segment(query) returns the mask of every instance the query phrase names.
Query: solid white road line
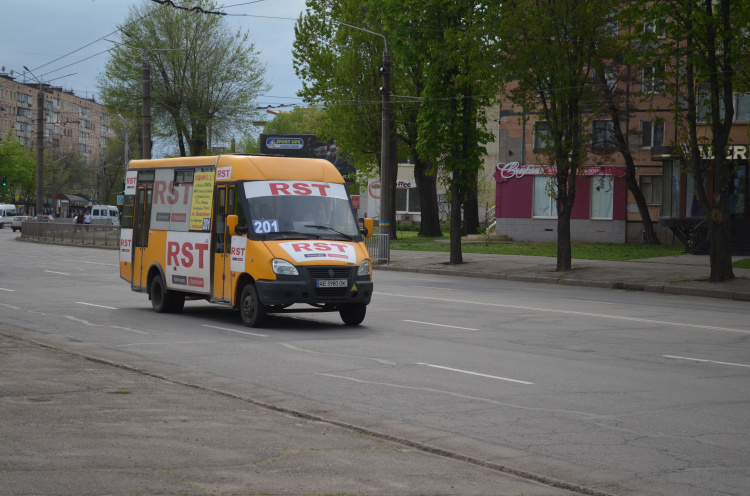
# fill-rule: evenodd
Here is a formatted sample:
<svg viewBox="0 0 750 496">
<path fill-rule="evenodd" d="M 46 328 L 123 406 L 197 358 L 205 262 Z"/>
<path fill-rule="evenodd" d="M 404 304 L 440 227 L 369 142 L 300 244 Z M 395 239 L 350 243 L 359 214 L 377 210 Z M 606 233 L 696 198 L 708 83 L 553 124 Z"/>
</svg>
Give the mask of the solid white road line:
<svg viewBox="0 0 750 496">
<path fill-rule="evenodd" d="M 101 305 L 84 302 L 75 302 L 78 304 L 90 306 L 107 309 L 114 310 L 118 310 L 116 309 L 118 308 Z"/>
<path fill-rule="evenodd" d="M 534 385 L 534 383 L 530 382 L 513 379 L 502 377 L 489 375 L 465 370 L 457 369 L 448 367 L 425 363 L 416 363 L 419 365 L 446 370 L 472 375 L 494 379 L 517 383 L 529 385 Z"/>
<path fill-rule="evenodd" d="M 708 360 L 688 357 L 684 357 L 667 355 L 661 355 L 665 358 L 684 360 L 710 363 L 724 365 L 743 367 L 750 368 L 750 365 L 719 361 Z"/>
<path fill-rule="evenodd" d="M 55 274 L 62 275 L 70 276 L 72 274 L 60 272 L 55 271 L 45 270 L 44 272 Z"/>
<path fill-rule="evenodd" d="M 258 337 L 268 337 L 267 335 L 237 330 L 229 328 L 215 326 L 209 325 L 204 324 L 203 326 L 205 327 L 232 332 L 246 335 L 250 335 Z"/>
<path fill-rule="evenodd" d="M 419 321 L 409 320 L 403 320 L 403 322 L 415 323 L 419 324 L 437 326 L 458 329 L 475 331 L 479 330 L 478 329 L 462 327 L 448 325 L 433 323 Z"/>
<path fill-rule="evenodd" d="M 3 288 L 0 288 L 0 290 L 10 292 L 15 292 L 15 290 Z"/>
<path fill-rule="evenodd" d="M 631 317 L 566 310 L 535 307 L 505 304 L 452 299 L 444 298 L 377 292 L 376 292 L 374 294 L 381 296 L 387 296 L 399 298 L 408 298 L 471 305 L 533 311 L 543 313 L 554 313 L 579 316 L 592 317 L 606 319 L 662 325 L 729 332 L 744 334 L 750 334 L 750 330 L 684 323 L 663 321 Z"/>
</svg>

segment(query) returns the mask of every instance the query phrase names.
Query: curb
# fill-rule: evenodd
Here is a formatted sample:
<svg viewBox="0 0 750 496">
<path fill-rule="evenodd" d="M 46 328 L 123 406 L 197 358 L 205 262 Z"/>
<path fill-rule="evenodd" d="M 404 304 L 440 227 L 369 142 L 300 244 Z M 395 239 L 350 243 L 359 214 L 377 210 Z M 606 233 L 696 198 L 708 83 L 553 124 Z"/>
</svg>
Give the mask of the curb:
<svg viewBox="0 0 750 496">
<path fill-rule="evenodd" d="M 575 280 L 543 276 L 514 274 L 504 274 L 481 272 L 472 272 L 423 267 L 401 267 L 390 265 L 374 265 L 374 271 L 379 270 L 449 276 L 469 277 L 494 280 L 504 280 L 517 282 L 555 284 L 577 287 L 585 287 L 601 289 L 636 291 L 667 294 L 677 296 L 686 296 L 715 298 L 739 301 L 750 301 L 750 292 L 741 292 L 719 289 L 674 286 L 665 284 L 635 283 L 586 280 Z"/>
</svg>

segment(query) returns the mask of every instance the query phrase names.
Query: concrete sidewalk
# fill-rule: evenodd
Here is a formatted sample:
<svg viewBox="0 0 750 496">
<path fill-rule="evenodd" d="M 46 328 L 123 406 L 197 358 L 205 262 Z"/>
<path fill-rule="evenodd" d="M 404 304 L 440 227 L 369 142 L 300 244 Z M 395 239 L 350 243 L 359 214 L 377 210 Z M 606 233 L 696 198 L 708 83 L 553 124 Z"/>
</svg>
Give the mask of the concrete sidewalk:
<svg viewBox="0 0 750 496">
<path fill-rule="evenodd" d="M 390 264 L 375 264 L 374 271 L 384 270 L 508 280 L 512 281 L 533 282 L 610 289 L 623 289 L 680 295 L 724 298 L 750 302 L 750 269 L 734 269 L 735 280 L 719 283 L 709 283 L 710 269 L 708 255 L 686 255 L 626 261 L 620 262 L 574 259 L 572 271 L 555 272 L 556 259 L 549 257 L 463 253 L 464 264 L 449 265 L 449 253 L 399 250 L 390 250 Z"/>
</svg>

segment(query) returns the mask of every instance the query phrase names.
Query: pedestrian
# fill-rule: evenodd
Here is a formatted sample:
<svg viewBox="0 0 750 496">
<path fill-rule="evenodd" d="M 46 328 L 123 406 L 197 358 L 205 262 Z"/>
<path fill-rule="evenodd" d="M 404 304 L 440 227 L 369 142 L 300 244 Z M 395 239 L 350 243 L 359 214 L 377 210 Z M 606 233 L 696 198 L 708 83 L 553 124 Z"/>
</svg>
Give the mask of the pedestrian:
<svg viewBox="0 0 750 496">
<path fill-rule="evenodd" d="M 75 222 L 74 233 L 78 231 L 79 227 L 80 228 L 82 233 L 83 221 L 84 223 L 84 218 L 83 214 L 81 210 L 78 210 L 75 217 Z"/>
<path fill-rule="evenodd" d="M 86 209 L 84 216 L 84 221 L 86 232 L 90 231 L 89 230 L 89 227 L 91 223 L 91 215 L 89 211 L 87 210 Z"/>
</svg>

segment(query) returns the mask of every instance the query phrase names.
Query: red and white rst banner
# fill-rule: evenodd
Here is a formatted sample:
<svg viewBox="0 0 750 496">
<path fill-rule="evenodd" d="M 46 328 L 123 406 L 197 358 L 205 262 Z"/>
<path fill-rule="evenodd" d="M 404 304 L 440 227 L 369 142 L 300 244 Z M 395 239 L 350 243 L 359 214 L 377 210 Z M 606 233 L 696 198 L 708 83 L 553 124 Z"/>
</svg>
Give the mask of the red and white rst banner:
<svg viewBox="0 0 750 496">
<path fill-rule="evenodd" d="M 255 181 L 245 183 L 245 192 L 247 198 L 265 197 L 303 196 L 322 197 L 344 199 L 348 199 L 346 189 L 344 184 L 330 183 L 315 181 Z"/>
<path fill-rule="evenodd" d="M 303 241 L 299 241 L 280 243 L 279 245 L 296 263 L 315 261 L 341 261 L 353 264 L 357 263 L 357 256 L 354 247 L 350 244 L 342 242 L 324 241 Z"/>
<path fill-rule="evenodd" d="M 206 233 L 193 233 L 175 232 L 169 231 L 167 235 L 167 239 L 164 266 L 167 288 L 175 290 L 189 291 L 208 294 L 210 290 L 210 235 Z"/>
</svg>

